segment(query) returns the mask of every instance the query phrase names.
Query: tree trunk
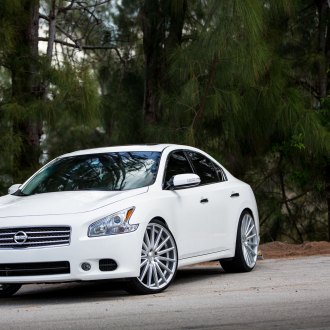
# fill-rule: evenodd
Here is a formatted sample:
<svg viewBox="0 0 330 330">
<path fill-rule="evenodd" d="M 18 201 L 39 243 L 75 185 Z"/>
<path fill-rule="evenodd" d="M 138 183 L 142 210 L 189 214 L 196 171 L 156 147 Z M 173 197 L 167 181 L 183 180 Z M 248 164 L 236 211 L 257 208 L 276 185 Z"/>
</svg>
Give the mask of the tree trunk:
<svg viewBox="0 0 330 330">
<path fill-rule="evenodd" d="M 278 167 L 278 171 L 280 186 L 281 187 L 282 199 L 283 203 L 287 211 L 288 217 L 289 219 L 296 231 L 299 239 L 298 241 L 301 243 L 305 242 L 304 241 L 303 236 L 298 226 L 295 215 L 293 214 L 292 214 L 286 193 L 285 185 L 284 180 L 284 174 L 281 165 L 283 157 L 281 153 Z"/>
<path fill-rule="evenodd" d="M 329 49 L 329 45 L 327 45 L 327 41 L 329 41 L 329 36 L 326 35 L 329 34 L 329 10 L 330 12 L 328 0 L 318 0 L 316 1 L 318 13 L 318 39 L 319 51 L 318 49 L 319 57 L 319 64 L 318 62 L 319 70 L 318 89 L 320 98 L 324 99 L 327 95 L 328 78 L 328 70 L 329 58 L 327 58 L 328 53 Z"/>
<path fill-rule="evenodd" d="M 326 197 L 328 212 L 328 240 L 330 243 L 330 164 L 328 163 L 325 169 L 325 180 L 326 188 L 325 186 Z"/>
<path fill-rule="evenodd" d="M 159 103 L 160 81 L 162 73 L 161 71 L 162 57 L 162 43 L 165 41 L 164 26 L 165 21 L 160 8 L 160 1 L 152 0 L 145 0 L 142 8 L 140 14 L 142 21 L 143 41 L 143 45 L 145 60 L 145 78 L 144 99 L 144 103 L 143 105 L 145 120 L 147 124 L 155 124 L 158 120 L 160 113 Z"/>
<path fill-rule="evenodd" d="M 325 99 L 328 95 L 328 80 L 329 74 L 330 52 L 330 33 L 329 29 L 330 11 L 330 5 L 328 0 L 316 0 L 316 4 L 317 6 L 319 23 L 318 26 L 318 53 L 319 57 L 318 70 L 318 91 L 320 99 Z M 328 239 L 330 242 L 330 164 L 328 159 L 328 163 L 325 167 L 325 176 L 326 196 L 328 211 Z"/>
<path fill-rule="evenodd" d="M 171 7 L 172 3 L 162 0 L 145 0 L 143 5 L 140 11 L 140 15 L 142 23 L 143 39 L 143 44 L 145 60 L 145 77 L 144 100 L 143 108 L 144 112 L 145 122 L 149 124 L 155 124 L 159 121 L 161 116 L 160 97 L 161 90 L 168 87 L 170 83 L 170 79 L 166 75 L 169 64 L 169 56 L 175 48 L 181 44 L 185 16 L 187 9 L 187 0 L 179 1 L 182 5 L 180 10 L 176 11 Z"/>
<path fill-rule="evenodd" d="M 168 36 L 166 44 L 167 44 L 167 50 L 171 51 L 175 49 L 177 46 L 181 44 L 182 40 L 183 29 L 185 21 L 187 9 L 187 0 L 182 0 L 181 3 L 181 8 L 178 8 L 178 10 L 171 10 L 171 7 L 169 10 L 170 23 Z"/>
<path fill-rule="evenodd" d="M 50 65 L 51 63 L 52 57 L 56 31 L 56 0 L 52 0 L 50 5 L 49 20 L 49 34 L 47 48 L 47 57 Z"/>
<path fill-rule="evenodd" d="M 39 19 L 39 0 L 24 0 L 23 7 L 24 11 L 17 14 L 16 22 L 17 30 L 17 38 L 15 47 L 15 51 L 11 55 L 10 64 L 12 75 L 12 94 L 17 103 L 24 107 L 26 112 L 29 105 L 37 99 L 41 98 L 43 91 L 40 84 L 38 58 L 38 41 Z M 29 168 L 38 166 L 39 158 L 39 147 L 40 131 L 36 115 L 25 113 L 19 121 L 15 125 L 15 129 L 17 133 L 21 138 L 22 144 L 21 151 L 17 159 L 19 169 L 24 171 Z"/>
</svg>

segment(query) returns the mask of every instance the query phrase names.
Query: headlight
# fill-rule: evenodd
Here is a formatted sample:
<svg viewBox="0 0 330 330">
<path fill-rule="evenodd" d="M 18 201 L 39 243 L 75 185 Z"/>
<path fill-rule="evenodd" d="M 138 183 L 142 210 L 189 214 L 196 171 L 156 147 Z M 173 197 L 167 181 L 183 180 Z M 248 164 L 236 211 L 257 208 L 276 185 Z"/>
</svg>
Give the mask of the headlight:
<svg viewBox="0 0 330 330">
<path fill-rule="evenodd" d="M 130 225 L 129 221 L 135 209 L 134 206 L 130 208 L 126 209 L 105 217 L 95 222 L 89 226 L 88 231 L 88 236 L 93 237 L 119 234 L 133 232 L 138 228 L 138 224 Z"/>
</svg>

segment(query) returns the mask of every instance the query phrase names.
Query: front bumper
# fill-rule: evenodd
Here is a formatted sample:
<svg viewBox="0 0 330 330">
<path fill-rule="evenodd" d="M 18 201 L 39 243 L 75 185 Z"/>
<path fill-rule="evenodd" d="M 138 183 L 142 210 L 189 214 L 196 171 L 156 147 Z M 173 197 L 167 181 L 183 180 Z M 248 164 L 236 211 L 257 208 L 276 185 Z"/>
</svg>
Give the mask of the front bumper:
<svg viewBox="0 0 330 330">
<path fill-rule="evenodd" d="M 0 249 L 0 264 L 33 263 L 45 262 L 68 261 L 70 264 L 70 274 L 26 276 L 0 276 L 0 283 L 38 283 L 76 281 L 88 281 L 131 277 L 135 277 L 139 276 L 140 266 L 141 247 L 144 231 L 140 226 L 135 232 L 117 235 L 89 238 L 86 234 L 86 228 L 76 228 L 72 227 L 71 240 L 70 245 L 66 246 L 19 249 Z M 118 265 L 116 269 L 112 271 L 101 271 L 99 268 L 99 259 L 113 259 Z M 91 266 L 90 271 L 84 271 L 81 266 L 83 262 L 88 262 Z"/>
</svg>

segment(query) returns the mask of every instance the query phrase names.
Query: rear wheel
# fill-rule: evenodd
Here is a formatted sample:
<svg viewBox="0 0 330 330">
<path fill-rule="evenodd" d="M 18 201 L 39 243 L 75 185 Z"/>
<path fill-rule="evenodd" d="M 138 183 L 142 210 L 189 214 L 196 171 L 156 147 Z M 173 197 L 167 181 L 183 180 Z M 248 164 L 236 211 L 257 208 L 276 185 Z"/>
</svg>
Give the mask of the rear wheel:
<svg viewBox="0 0 330 330">
<path fill-rule="evenodd" d="M 143 240 L 141 252 L 140 273 L 139 277 L 132 279 L 128 285 L 128 291 L 139 294 L 151 294 L 160 292 L 167 288 L 173 280 L 175 276 L 178 262 L 177 249 L 175 241 L 172 234 L 160 220 L 154 220 L 148 224 Z"/>
<path fill-rule="evenodd" d="M 257 258 L 258 244 L 258 239 L 257 230 L 255 222 L 251 213 L 247 211 L 243 211 L 240 217 L 240 220 L 238 225 L 236 242 L 235 257 L 232 259 L 227 259 L 220 260 L 221 265 L 225 272 L 249 272 L 255 267 Z"/>
<path fill-rule="evenodd" d="M 13 295 L 20 289 L 22 285 L 18 284 L 0 284 L 0 298 L 5 297 L 9 297 Z"/>
</svg>

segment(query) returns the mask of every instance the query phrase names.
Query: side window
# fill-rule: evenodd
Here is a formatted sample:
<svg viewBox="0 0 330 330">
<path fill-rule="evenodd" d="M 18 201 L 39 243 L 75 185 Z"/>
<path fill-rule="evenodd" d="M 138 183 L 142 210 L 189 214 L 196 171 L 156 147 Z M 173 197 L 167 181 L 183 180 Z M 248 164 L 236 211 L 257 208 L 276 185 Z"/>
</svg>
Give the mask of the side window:
<svg viewBox="0 0 330 330">
<path fill-rule="evenodd" d="M 188 160 L 185 155 L 182 151 L 177 151 L 172 153 L 171 153 L 168 159 L 165 177 L 165 183 L 167 183 L 174 175 L 190 173 L 193 173 L 193 171 Z"/>
<path fill-rule="evenodd" d="M 223 182 L 223 181 L 227 181 L 227 178 L 225 173 L 222 168 L 221 168 L 217 165 L 213 163 L 214 166 L 218 175 L 220 181 Z"/>
<path fill-rule="evenodd" d="M 194 168 L 197 175 L 199 175 L 201 180 L 201 184 L 206 184 L 215 183 L 220 181 L 216 170 L 212 161 L 200 154 L 195 152 L 189 151 L 188 154 L 192 162 Z"/>
</svg>

